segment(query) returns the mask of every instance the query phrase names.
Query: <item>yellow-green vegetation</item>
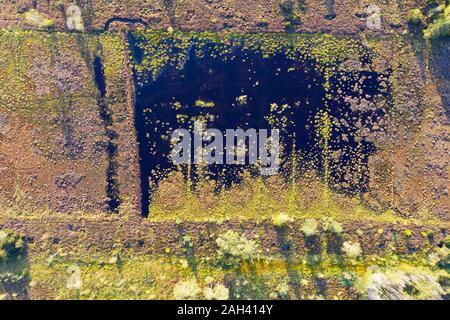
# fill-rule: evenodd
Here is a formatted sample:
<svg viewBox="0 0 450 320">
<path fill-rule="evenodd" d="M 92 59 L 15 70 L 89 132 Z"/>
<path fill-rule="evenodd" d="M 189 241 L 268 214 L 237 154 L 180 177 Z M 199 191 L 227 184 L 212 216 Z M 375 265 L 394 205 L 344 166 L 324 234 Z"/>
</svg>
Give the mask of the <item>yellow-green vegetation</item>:
<svg viewBox="0 0 450 320">
<path fill-rule="evenodd" d="M 244 235 L 241 235 L 234 231 L 230 230 L 220 236 L 216 241 L 218 248 L 218 259 L 229 265 L 236 265 L 245 262 L 250 262 L 254 260 L 258 257 L 259 251 L 257 243 L 255 241 L 247 239 Z"/>
<path fill-rule="evenodd" d="M 70 98 L 77 100 L 91 96 L 95 89 L 94 81 L 84 72 L 80 72 L 70 80 L 65 78 L 73 75 L 71 70 L 60 70 L 59 78 L 50 77 L 49 74 L 61 68 L 63 63 L 67 63 L 72 59 L 75 70 L 83 65 L 83 50 L 79 45 L 81 39 L 93 53 L 95 36 L 91 35 L 76 35 L 64 33 L 45 33 L 33 31 L 0 31 L 0 60 L 3 66 L 0 72 L 0 82 L 5 85 L 0 86 L 0 103 L 3 107 L 17 114 L 26 116 L 30 120 L 36 119 L 39 115 L 51 113 L 56 110 L 56 105 L 62 101 L 60 87 L 65 85 L 65 104 L 69 103 Z M 83 82 L 75 85 L 76 81 Z M 60 61 L 65 58 L 68 61 Z"/>
<path fill-rule="evenodd" d="M 210 101 L 196 100 L 195 105 L 196 107 L 203 108 L 213 108 L 215 105 L 215 103 Z"/>
<path fill-rule="evenodd" d="M 372 267 L 355 285 L 363 293 L 363 297 L 372 300 L 440 300 L 444 296 L 448 294 L 448 287 L 445 291 L 439 281 L 440 277 L 444 277 L 448 278 L 448 274 L 444 272 L 434 272 L 428 268 L 420 267 L 415 267 L 407 264 L 403 264 L 387 270 L 382 270 L 376 267 Z"/>
<path fill-rule="evenodd" d="M 98 37 L 99 43 L 98 47 L 102 49 L 100 53 L 103 58 L 104 73 L 107 87 L 107 92 L 111 92 L 115 88 L 119 87 L 117 83 L 123 84 L 122 80 L 124 77 L 123 73 L 124 71 L 124 66 L 126 66 L 129 61 L 125 61 L 126 57 L 124 53 L 124 46 L 121 41 L 119 34 L 115 33 L 103 33 Z"/>
<path fill-rule="evenodd" d="M 362 253 L 361 247 L 359 243 L 357 242 L 353 242 L 347 241 L 343 243 L 342 251 L 348 258 L 353 259 L 357 259 Z"/>
<path fill-rule="evenodd" d="M 327 217 L 335 220 L 327 220 L 326 229 L 336 233 L 341 231 L 340 221 L 369 221 L 393 223 L 423 224 L 428 225 L 443 223 L 426 214 L 416 219 L 404 219 L 393 210 L 380 211 L 372 209 L 357 197 L 350 197 L 336 193 L 319 182 L 311 183 L 306 183 L 305 180 L 286 183 L 280 178 L 272 178 L 268 180 L 261 178 L 244 178 L 243 182 L 230 188 L 224 188 L 218 192 L 214 192 L 215 184 L 211 181 L 202 179 L 194 192 L 190 187 L 191 181 L 185 181 L 180 172 L 174 172 L 160 182 L 160 186 L 152 198 L 149 217 L 150 221 L 211 221 L 240 220 L 271 221 L 277 226 L 282 226 L 293 219 L 315 218 L 320 219 Z"/>
<path fill-rule="evenodd" d="M 20 258 L 24 255 L 26 250 L 24 241 L 18 235 L 11 231 L 7 230 L 0 230 L 0 263 L 7 263 L 10 261 L 16 260 Z"/>
<path fill-rule="evenodd" d="M 278 214 L 273 217 L 273 224 L 277 227 L 283 227 L 294 221 L 289 215 L 283 212 Z"/>
<path fill-rule="evenodd" d="M 450 36 L 450 4 L 445 4 L 448 2 L 442 1 L 432 1 L 427 8 L 427 12 L 424 12 L 425 9 L 422 10 L 417 8 L 410 11 L 408 18 L 409 23 L 416 24 L 425 24 L 425 27 L 423 31 L 424 38 L 427 40 L 434 40 L 446 38 Z"/>
<path fill-rule="evenodd" d="M 446 38 L 450 36 L 450 4 L 446 8 L 445 5 L 442 5 L 437 8 L 440 8 L 439 12 L 436 17 L 432 21 L 424 31 L 424 38 L 427 40 L 435 40 L 441 38 Z"/>
<path fill-rule="evenodd" d="M 24 13 L 24 15 L 25 21 L 35 27 L 46 29 L 52 29 L 54 25 L 54 21 L 51 19 L 46 18 L 43 14 L 38 11 L 34 9 L 32 9 Z"/>
<path fill-rule="evenodd" d="M 136 254 L 125 249 L 106 251 L 99 256 L 91 255 L 75 247 L 62 247 L 57 253 L 36 251 L 28 257 L 24 240 L 10 231 L 0 230 L 0 298 L 11 298 L 14 292 L 6 288 L 5 284 L 17 283 L 26 288 L 32 298 L 89 299 L 229 299 L 318 299 L 323 298 L 346 299 L 350 298 L 391 299 L 414 298 L 423 299 L 448 297 L 449 237 L 442 248 L 431 248 L 427 240 L 433 236 L 432 230 L 420 232 L 426 247 L 421 251 L 406 255 L 396 254 L 389 241 L 384 254 L 365 253 L 362 242 L 347 238 L 343 223 L 375 223 L 449 227 L 442 222 L 431 219 L 426 212 L 416 219 L 406 219 L 391 209 L 373 210 L 360 195 L 349 197 L 334 192 L 329 183 L 331 179 L 328 167 L 329 151 L 328 144 L 332 134 L 331 119 L 326 109 L 317 116 L 318 140 L 323 150 L 324 177 L 319 178 L 309 171 L 299 179 L 294 169 L 291 179 L 244 177 L 240 184 L 218 190 L 213 181 L 202 177 L 193 191 L 191 181 L 185 181 L 181 173 L 175 172 L 162 181 L 151 202 L 149 220 L 156 223 L 212 221 L 216 223 L 226 220 L 261 222 L 270 221 L 279 236 L 280 253 L 272 254 L 258 240 L 258 235 L 239 232 L 238 228 L 214 235 L 216 250 L 213 254 L 192 255 L 196 248 L 189 234 L 180 239 L 185 251 L 175 256 L 172 244 L 152 255 Z M 241 35 L 210 33 L 181 33 L 172 31 L 168 32 L 135 32 L 139 46 L 144 52 L 142 61 L 137 61 L 134 66 L 142 81 L 149 72 L 154 78 L 168 65 L 181 69 L 193 42 L 196 56 L 207 54 L 224 59 L 233 59 L 232 46 L 260 53 L 265 59 L 282 53 L 295 60 L 315 59 L 317 69 L 329 79 L 341 61 L 369 54 L 361 42 L 350 38 L 327 35 Z M 0 104 L 9 110 L 28 116 L 38 109 L 41 114 L 46 114 L 62 103 L 56 98 L 58 85 L 51 85 L 37 97 L 29 88 L 32 77 L 28 72 L 38 61 L 29 59 L 37 49 L 41 56 L 50 57 L 53 66 L 61 52 L 74 52 L 73 59 L 85 59 L 85 64 L 95 56 L 102 57 L 109 100 L 115 100 L 115 82 L 123 80 L 124 55 L 120 37 L 116 34 L 44 34 L 33 32 L 1 32 L 0 38 L 0 63 L 0 83 L 9 83 L 0 87 Z M 64 221 L 89 220 L 127 220 L 132 213 L 125 205 L 120 209 L 124 216 L 99 217 L 89 213 L 64 216 Z M 91 75 L 87 75 L 77 94 L 91 96 L 95 85 Z M 45 221 L 56 214 L 31 211 L 30 215 L 21 218 Z M 396 236 L 407 242 L 420 233 L 407 228 Z M 306 241 L 306 248 L 301 252 L 292 252 L 295 240 Z M 26 195 L 18 188 L 15 199 L 21 208 Z M 213 108 L 214 102 L 197 100 L 196 107 Z M 424 19 L 417 11 L 411 14 L 410 23 L 418 23 Z M 448 7 L 437 13 L 438 18 L 447 21 Z M 331 282 L 329 293 L 320 289 L 320 282 Z M 381 238 L 388 232 L 379 226 L 373 233 Z M 336 241 L 336 250 L 328 253 L 326 248 L 331 241 Z M 236 98 L 239 104 L 246 104 L 246 95 Z M 293 232 L 289 227 L 297 222 L 302 226 Z M 49 28 L 53 22 L 43 20 L 43 26 Z M 175 107 L 180 109 L 180 102 L 174 102 Z M 275 105 L 274 112 L 284 107 Z M 48 74 L 43 74 L 44 80 L 48 80 Z M 361 230 L 358 237 L 365 238 Z"/>
<path fill-rule="evenodd" d="M 318 224 L 316 220 L 314 219 L 306 219 L 302 226 L 301 230 L 306 237 L 310 237 L 318 235 L 319 230 L 318 229 Z"/>
<path fill-rule="evenodd" d="M 342 224 L 331 217 L 326 217 L 322 220 L 324 220 L 322 228 L 324 232 L 336 234 L 338 235 L 341 234 L 344 230 Z"/>
<path fill-rule="evenodd" d="M 412 24 L 419 24 L 423 23 L 424 20 L 424 16 L 421 10 L 419 9 L 412 9 L 409 13 L 408 18 L 408 22 Z"/>
<path fill-rule="evenodd" d="M 41 112 L 51 112 L 54 107 L 52 102 L 60 98 L 62 86 L 66 86 L 65 98 L 67 103 L 70 98 L 79 99 L 92 96 L 92 92 L 96 92 L 94 80 L 87 70 L 93 66 L 84 64 L 93 60 L 94 55 L 104 55 L 105 76 L 108 82 L 120 81 L 120 76 L 123 71 L 125 57 L 119 34 L 109 33 L 104 33 L 100 35 L 90 34 L 73 34 L 60 32 L 14 31 L 8 31 L 2 30 L 0 34 L 0 62 L 3 66 L 0 72 L 0 82 L 5 85 L 0 86 L 0 104 L 7 109 L 20 114 L 28 114 L 32 111 Z M 63 64 L 72 63 L 72 69 L 79 70 L 77 74 L 73 74 L 74 71 L 68 68 L 62 70 Z M 52 72 L 60 72 L 57 78 L 49 76 Z"/>
<path fill-rule="evenodd" d="M 118 242 L 116 249 L 106 250 L 96 254 L 87 253 L 81 237 L 79 246 L 62 247 L 56 251 L 52 250 L 34 253 L 29 257 L 28 265 L 30 277 L 29 283 L 25 285 L 31 298 L 60 299 L 264 299 L 353 299 L 360 298 L 379 299 L 395 299 L 413 297 L 417 299 L 440 298 L 448 296 L 449 248 L 432 247 L 428 239 L 434 232 L 426 232 L 422 249 L 410 254 L 397 254 L 395 248 L 399 236 L 406 244 L 414 234 L 409 228 L 383 243 L 386 248 L 380 255 L 364 251 L 361 244 L 354 237 L 350 238 L 343 224 L 343 220 L 361 223 L 367 223 L 384 221 L 390 224 L 400 220 L 391 213 L 385 216 L 374 213 L 369 216 L 365 210 L 357 215 L 345 209 L 337 215 L 328 206 L 327 211 L 305 212 L 296 216 L 282 211 L 270 217 L 280 238 L 277 243 L 281 253 L 270 252 L 262 244 L 257 234 L 250 230 L 244 234 L 238 228 L 209 235 L 216 248 L 214 252 L 203 252 L 197 241 L 192 241 L 199 235 L 187 233 L 180 235 L 180 242 L 184 248 L 182 252 L 176 250 L 176 243 L 171 243 L 158 254 L 149 255 L 137 253 Z M 307 246 L 299 251 L 291 250 L 300 238 Z M 289 228 L 301 215 L 304 219 L 299 229 Z M 383 236 L 386 232 L 382 227 L 371 231 L 376 236 Z M 194 210 L 189 216 L 182 217 L 189 221 L 195 220 L 196 215 Z M 359 231 L 358 236 L 363 240 L 370 235 Z M 328 290 L 322 292 L 320 283 L 327 284 Z M 16 235 L 13 240 L 4 242 L 11 244 L 20 239 Z M 328 199 L 324 202 L 329 205 L 334 202 Z M 182 226 L 180 216 L 176 221 Z M 332 191 L 326 196 L 334 197 Z M 236 209 L 236 220 L 240 218 Z M 38 216 L 41 221 L 46 216 Z"/>
<path fill-rule="evenodd" d="M 45 19 L 43 22 L 43 26 L 47 29 L 53 28 L 55 23 L 54 22 L 53 20 L 49 19 Z"/>
<path fill-rule="evenodd" d="M 102 58 L 106 78 L 107 102 L 116 105 L 120 98 L 124 98 L 124 69 L 126 57 L 121 43 L 119 34 L 105 33 L 101 35 L 91 34 L 74 34 L 59 32 L 13 31 L 1 30 L 0 35 L 0 92 L 0 112 L 16 123 L 15 130 L 21 130 L 26 123 L 28 132 L 35 135 L 30 141 L 47 161 L 63 161 L 84 150 L 83 144 L 89 134 L 88 129 L 94 135 L 100 136 L 104 133 L 100 130 L 94 131 L 92 126 L 85 127 L 87 118 L 98 117 L 97 99 L 99 94 L 94 78 L 93 63 L 95 56 Z M 34 211 L 31 205 L 35 200 L 36 195 L 16 188 L 13 201 L 14 211 L 19 214 L 29 214 Z M 56 140 L 68 133 L 73 142 L 68 148 Z M 36 166 L 43 158 L 33 157 Z M 0 204 L 3 208 L 9 203 L 3 200 Z M 13 130 L 11 134 L 22 135 Z M 26 135 L 24 143 L 28 142 Z M 35 164 L 29 163 L 30 168 Z M 23 137 L 13 137 L 18 139 Z"/>
<path fill-rule="evenodd" d="M 33 298 L 68 299 L 208 299 L 319 299 L 323 298 L 334 299 L 403 299 L 408 298 L 424 299 L 431 298 L 440 299 L 448 294 L 449 264 L 449 248 L 428 248 L 416 253 L 407 255 L 397 255 L 391 250 L 382 255 L 362 255 L 358 244 L 345 242 L 342 247 L 342 253 L 330 254 L 325 252 L 309 251 L 288 256 L 263 254 L 258 241 L 249 239 L 244 235 L 231 230 L 217 236 L 217 253 L 209 256 L 141 255 L 129 255 L 125 252 L 117 252 L 110 255 L 94 256 L 76 252 L 51 254 L 39 254 L 30 260 L 31 281 L 28 289 Z M 328 283 L 327 292 L 322 291 L 317 283 Z"/>
<path fill-rule="evenodd" d="M 150 73 L 153 78 L 158 77 L 159 73 L 167 66 L 182 68 L 191 49 L 199 59 L 205 55 L 223 60 L 234 59 L 233 48 L 237 47 L 245 51 L 249 50 L 255 53 L 261 54 L 263 58 L 269 58 L 279 54 L 284 54 L 291 59 L 301 61 L 312 59 L 316 61 L 316 68 L 329 76 L 335 69 L 337 63 L 351 57 L 361 57 L 367 54 L 367 50 L 359 41 L 349 37 L 344 37 L 327 34 L 285 34 L 281 35 L 269 33 L 259 34 L 241 34 L 206 32 L 172 32 L 150 31 L 137 31 L 133 33 L 135 44 L 143 53 L 138 56 L 143 57 L 134 63 L 134 67 L 141 79 L 145 81 L 145 74 Z"/>
</svg>

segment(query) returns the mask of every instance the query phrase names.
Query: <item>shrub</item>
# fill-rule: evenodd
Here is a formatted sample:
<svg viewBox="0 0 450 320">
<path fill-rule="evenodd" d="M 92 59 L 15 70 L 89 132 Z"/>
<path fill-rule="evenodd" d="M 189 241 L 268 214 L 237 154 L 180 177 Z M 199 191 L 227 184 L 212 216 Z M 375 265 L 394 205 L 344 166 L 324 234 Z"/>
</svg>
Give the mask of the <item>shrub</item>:
<svg viewBox="0 0 450 320">
<path fill-rule="evenodd" d="M 14 299 L 26 293 L 29 280 L 29 275 L 25 258 L 26 248 L 25 244 L 22 238 L 17 235 L 13 232 L 8 230 L 0 230 L 0 300 L 3 292 L 4 293 L 3 297 L 9 299 Z"/>
<path fill-rule="evenodd" d="M 441 13 L 445 12 L 446 7 L 445 4 L 441 4 L 436 7 L 432 8 L 428 11 L 428 17 L 432 17 Z"/>
<path fill-rule="evenodd" d="M 244 235 L 240 235 L 234 231 L 229 230 L 217 238 L 216 242 L 218 249 L 218 254 L 219 258 L 224 260 L 225 262 L 233 264 L 248 260 L 252 260 L 258 256 L 259 250 L 258 245 L 256 241 L 247 239 Z"/>
<path fill-rule="evenodd" d="M 29 281 L 29 277 L 28 273 L 24 272 L 20 273 L 10 272 L 5 271 L 7 272 L 1 272 L 0 275 L 0 301 L 1 299 L 2 289 L 9 288 L 5 291 L 10 291 L 15 294 L 23 292 L 26 288 L 27 284 Z M 6 297 L 8 296 L 7 294 Z"/>
<path fill-rule="evenodd" d="M 21 256 L 25 254 L 26 248 L 23 239 L 13 232 L 8 230 L 0 230 L 0 262 L 4 262 L 20 258 Z"/>
<path fill-rule="evenodd" d="M 301 228 L 301 230 L 307 238 L 318 234 L 318 225 L 316 220 L 314 219 L 306 219 L 304 223 Z"/>
<path fill-rule="evenodd" d="M 439 248 L 438 246 L 433 252 L 429 254 L 428 258 L 428 262 L 433 266 L 436 266 L 443 269 L 448 269 L 450 265 L 450 250 L 446 247 Z"/>
<path fill-rule="evenodd" d="M 174 287 L 173 292 L 175 299 L 180 300 L 192 300 L 197 298 L 201 290 L 197 283 L 198 282 L 194 279 L 189 279 L 191 280 L 182 281 L 178 282 Z"/>
<path fill-rule="evenodd" d="M 289 285 L 287 281 L 282 281 L 276 286 L 275 290 L 276 289 L 277 298 L 284 299 L 290 298 L 289 297 L 289 289 L 290 289 Z"/>
<path fill-rule="evenodd" d="M 353 272 L 343 272 L 342 274 L 342 278 L 341 280 L 342 284 L 346 287 L 352 287 L 357 279 L 357 275 Z"/>
<path fill-rule="evenodd" d="M 293 9 L 293 5 L 292 0 L 281 0 L 280 3 L 280 7 L 282 11 L 283 15 L 287 15 L 292 14 Z"/>
<path fill-rule="evenodd" d="M 413 24 L 420 24 L 422 23 L 424 19 L 424 15 L 423 15 L 421 10 L 419 9 L 412 9 L 414 10 L 410 10 L 408 17 L 408 23 Z"/>
<path fill-rule="evenodd" d="M 450 236 L 446 236 L 444 242 L 445 240 L 445 246 L 448 248 L 450 248 Z"/>
<path fill-rule="evenodd" d="M 332 218 L 330 217 L 326 217 L 328 218 L 325 218 L 323 223 L 323 227 L 322 227 L 325 232 L 333 233 L 337 234 L 341 234 L 343 232 L 343 228 L 342 224 L 336 221 Z"/>
<path fill-rule="evenodd" d="M 42 17 L 40 13 L 36 10 L 34 9 L 30 9 L 32 10 L 27 11 L 24 16 L 26 21 L 31 24 L 38 26 L 42 23 Z"/>
<path fill-rule="evenodd" d="M 431 270 L 407 266 L 391 269 L 384 271 L 371 266 L 364 277 L 357 281 L 356 286 L 357 290 L 366 298 L 370 300 L 440 300 L 445 293 L 438 281 L 437 276 Z"/>
<path fill-rule="evenodd" d="M 176 300 L 191 300 L 198 299 L 201 294 L 203 294 L 203 297 L 208 300 L 229 300 L 229 289 L 222 284 L 210 284 L 212 283 L 207 281 L 207 286 L 202 289 L 198 284 L 195 278 L 187 280 L 179 281 L 174 287 L 173 291 L 173 295 Z"/>
<path fill-rule="evenodd" d="M 289 215 L 283 212 L 273 217 L 273 224 L 277 227 L 283 227 L 287 224 L 294 221 L 293 219 L 289 217 Z"/>
<path fill-rule="evenodd" d="M 204 298 L 208 300 L 228 300 L 229 298 L 229 289 L 225 287 L 225 286 L 221 284 L 218 284 L 213 287 L 206 287 L 203 291 Z"/>
<path fill-rule="evenodd" d="M 404 236 L 407 237 L 411 237 L 413 235 L 413 231 L 409 229 L 407 229 L 403 231 Z"/>
<path fill-rule="evenodd" d="M 441 19 L 429 25 L 427 29 L 424 30 L 424 38 L 427 40 L 436 40 L 442 38 L 449 37 L 450 35 L 450 21 Z"/>
<path fill-rule="evenodd" d="M 421 24 L 425 24 L 425 27 L 423 31 L 423 35 L 425 40 L 435 40 L 448 37 L 450 36 L 450 4 L 446 4 L 442 1 L 435 0 L 431 1 L 428 1 L 427 6 L 432 8 L 428 10 L 425 16 L 420 9 L 417 8 L 409 11 L 408 19 L 408 23 L 417 25 Z"/>
<path fill-rule="evenodd" d="M 427 40 L 436 40 L 441 38 L 450 37 L 450 5 L 446 6 L 442 4 L 435 8 L 430 10 L 428 16 L 434 20 L 427 26 L 427 27 L 424 31 L 424 38 Z"/>
<path fill-rule="evenodd" d="M 342 252 L 348 257 L 352 259 L 356 259 L 357 258 L 362 254 L 362 250 L 360 245 L 359 242 L 354 242 L 346 241 L 345 243 L 344 241 L 342 248 Z"/>
<path fill-rule="evenodd" d="M 281 278 L 274 277 L 267 280 L 267 288 L 273 288 L 271 289 L 267 297 L 273 300 L 278 299 L 289 299 L 289 295 L 290 289 L 289 281 L 290 280 Z"/>
<path fill-rule="evenodd" d="M 49 29 L 53 28 L 54 26 L 54 21 L 51 19 L 45 19 L 43 22 L 43 27 Z"/>
</svg>

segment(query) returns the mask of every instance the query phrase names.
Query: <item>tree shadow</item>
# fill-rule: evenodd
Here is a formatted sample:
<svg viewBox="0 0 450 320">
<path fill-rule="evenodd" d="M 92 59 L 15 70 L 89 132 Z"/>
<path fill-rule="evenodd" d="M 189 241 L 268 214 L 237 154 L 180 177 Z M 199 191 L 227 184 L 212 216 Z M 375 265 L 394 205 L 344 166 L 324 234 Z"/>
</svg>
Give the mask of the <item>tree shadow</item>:
<svg viewBox="0 0 450 320">
<path fill-rule="evenodd" d="M 298 0 L 298 6 L 300 11 L 305 13 L 308 9 L 307 10 L 307 5 L 305 0 Z"/>
<path fill-rule="evenodd" d="M 266 283 L 266 279 L 264 275 L 260 276 L 257 272 L 255 264 L 252 262 L 248 261 L 238 267 L 230 269 L 233 270 L 228 273 L 228 282 L 230 285 L 230 291 L 233 297 L 238 299 L 242 299 L 261 300 L 267 299 L 267 293 L 269 289 L 268 285 Z M 242 272 L 242 268 L 245 264 L 246 273 Z M 234 281 L 229 281 L 232 279 Z"/>
<path fill-rule="evenodd" d="M 304 240 L 307 251 L 307 263 L 312 272 L 312 280 L 317 291 L 320 296 L 325 297 L 327 290 L 327 285 L 326 280 L 322 277 L 323 271 L 323 257 L 322 252 L 327 249 L 322 243 L 320 235 L 314 235 L 312 236 L 305 236 Z"/>
<path fill-rule="evenodd" d="M 175 0 L 163 0 L 163 3 L 166 11 L 169 18 L 170 23 L 172 27 L 175 27 L 177 23 L 175 13 Z"/>
<path fill-rule="evenodd" d="M 183 254 L 187 261 L 189 267 L 195 276 L 199 275 L 198 274 L 198 264 L 197 260 L 195 256 L 195 249 L 194 244 L 191 239 L 187 234 L 185 229 L 180 223 L 177 227 L 178 232 L 179 236 L 179 239 L 183 249 Z"/>
<path fill-rule="evenodd" d="M 335 6 L 334 0 L 326 0 L 327 15 L 326 13 L 325 18 L 325 19 L 330 20 L 336 19 Z"/>
<path fill-rule="evenodd" d="M 342 253 L 342 249 L 344 241 L 343 235 L 339 234 L 333 233 L 328 235 L 327 236 L 327 253 L 333 255 L 334 260 L 335 260 L 337 265 L 341 271 L 345 271 L 347 268 L 346 262 L 344 257 Z"/>
<path fill-rule="evenodd" d="M 294 4 L 292 0 L 281 0 L 280 5 L 281 12 L 283 16 L 284 20 L 285 30 L 287 32 L 294 32 L 297 26 L 299 26 L 301 23 L 300 19 L 295 15 L 294 10 Z"/>
<path fill-rule="evenodd" d="M 450 39 L 439 39 L 431 43 L 431 54 L 429 63 L 430 69 L 432 76 L 436 79 L 437 88 L 442 100 L 446 113 L 447 119 L 449 119 L 450 111 L 450 74 L 449 70 L 450 50 Z"/>
<path fill-rule="evenodd" d="M 300 280 L 297 271 L 293 267 L 293 243 L 288 237 L 286 233 L 286 228 L 282 227 L 283 228 L 276 228 L 278 242 L 281 249 L 281 252 L 284 258 L 286 271 L 289 279 L 289 284 L 293 291 L 297 299 L 301 299 L 300 288 Z"/>
<path fill-rule="evenodd" d="M 410 41 L 412 42 L 413 46 L 414 53 L 416 57 L 419 64 L 420 70 L 421 78 L 424 82 L 426 79 L 426 64 L 427 60 L 425 52 L 427 47 L 426 43 L 423 38 L 423 25 L 409 24 L 408 29 L 410 35 Z"/>
</svg>

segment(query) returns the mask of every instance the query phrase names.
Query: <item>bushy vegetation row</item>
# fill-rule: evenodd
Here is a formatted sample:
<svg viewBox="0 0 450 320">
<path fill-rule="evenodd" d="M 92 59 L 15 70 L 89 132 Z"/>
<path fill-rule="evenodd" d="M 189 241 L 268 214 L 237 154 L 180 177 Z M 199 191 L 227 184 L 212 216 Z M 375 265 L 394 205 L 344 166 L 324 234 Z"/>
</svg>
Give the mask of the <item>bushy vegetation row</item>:
<svg viewBox="0 0 450 320">
<path fill-rule="evenodd" d="M 426 40 L 435 40 L 450 37 L 450 3 L 447 1 L 443 2 L 436 0 L 429 0 L 427 6 L 423 9 L 419 9 L 417 8 L 410 11 L 408 19 L 409 23 L 413 25 L 419 25 L 424 26 L 423 35 Z"/>
<path fill-rule="evenodd" d="M 348 241 L 344 226 L 332 218 L 320 219 L 306 219 L 300 229 L 308 244 L 308 249 L 300 254 L 294 254 L 295 235 L 290 228 L 292 219 L 285 213 L 273 217 L 273 223 L 279 234 L 281 254 L 270 254 L 260 240 L 258 234 L 251 234 L 233 229 L 211 235 L 217 248 L 209 255 L 205 256 L 197 254 L 201 247 L 190 235 L 183 233 L 180 237 L 184 254 L 174 255 L 171 248 L 166 248 L 164 254 L 146 255 L 129 255 L 126 250 L 117 250 L 110 255 L 91 256 L 82 251 L 77 253 L 70 248 L 68 252 L 62 248 L 58 252 L 36 256 L 30 263 L 32 298 L 61 299 L 200 299 L 216 300 L 237 299 L 397 299 L 447 299 L 449 295 L 449 283 L 450 241 L 446 241 L 442 246 L 430 246 L 413 254 L 399 254 L 393 248 L 379 255 L 367 253 L 357 240 Z M 331 243 L 336 247 L 333 251 L 328 250 Z"/>
<path fill-rule="evenodd" d="M 344 242 L 340 251 L 348 266 L 342 270 L 341 277 L 342 285 L 356 291 L 360 298 L 375 300 L 444 299 L 448 294 L 448 265 L 450 256 L 448 247 L 437 248 L 428 255 L 426 265 L 400 264 L 396 266 L 386 267 L 375 265 L 367 267 L 365 271 L 358 274 L 352 267 L 366 259 L 359 244 L 355 242 Z M 208 285 L 202 290 L 195 278 L 180 281 L 174 287 L 173 294 L 176 299 L 193 299 L 201 297 L 208 299 L 227 299 L 231 296 L 235 298 L 252 298 L 246 295 L 245 285 L 251 284 L 253 280 L 241 272 L 246 268 L 252 270 L 251 265 L 261 258 L 263 250 L 259 247 L 258 242 L 234 231 L 227 231 L 219 236 L 216 241 L 218 249 L 218 260 L 224 270 L 229 272 L 231 270 L 237 283 L 229 283 L 228 287 L 222 284 Z M 273 293 L 268 297 L 280 299 L 294 298 L 292 292 L 297 277 L 293 276 L 295 268 L 291 269 L 289 277 L 271 288 L 265 288 Z M 342 225 L 332 219 L 325 219 L 322 228 L 323 233 L 339 237 L 343 231 Z M 312 238 L 318 235 L 318 223 L 313 219 L 307 219 L 304 224 L 302 230 L 306 237 Z M 312 273 L 314 281 L 325 279 L 325 275 L 330 273 L 325 266 L 322 252 L 322 257 L 318 258 L 316 267 L 323 270 Z M 281 231 L 289 221 L 289 217 L 285 215 L 274 217 L 274 223 Z M 309 280 L 303 278 L 298 285 L 308 286 Z M 308 297 L 315 299 L 324 298 L 319 295 Z"/>
</svg>

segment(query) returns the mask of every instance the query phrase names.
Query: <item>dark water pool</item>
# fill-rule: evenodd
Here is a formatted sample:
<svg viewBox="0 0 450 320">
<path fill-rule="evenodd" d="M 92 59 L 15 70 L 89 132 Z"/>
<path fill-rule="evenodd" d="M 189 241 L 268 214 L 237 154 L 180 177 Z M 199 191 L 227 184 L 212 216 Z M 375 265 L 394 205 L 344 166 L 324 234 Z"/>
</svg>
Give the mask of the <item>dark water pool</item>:
<svg viewBox="0 0 450 320">
<path fill-rule="evenodd" d="M 353 193 L 365 188 L 368 182 L 367 165 L 367 156 L 374 151 L 373 144 L 359 135 L 361 128 L 374 121 L 382 115 L 383 109 L 356 110 L 351 107 L 352 98 L 359 99 L 363 96 L 370 100 L 381 93 L 380 81 L 383 76 L 370 71 L 342 73 L 330 80 L 332 99 L 326 98 L 324 74 L 317 71 L 314 60 L 294 61 L 281 54 L 267 59 L 258 54 L 236 48 L 233 53 L 234 59 L 225 60 L 204 55 L 201 59 L 191 52 L 181 70 L 170 67 L 165 68 L 156 79 L 142 85 L 137 82 L 136 123 L 140 147 L 143 199 L 142 209 L 144 213 L 148 212 L 150 195 L 163 175 L 174 168 L 168 157 L 170 150 L 169 136 L 173 129 L 190 126 L 192 118 L 201 117 L 208 119 L 208 126 L 222 130 L 241 128 L 270 129 L 275 125 L 267 119 L 271 114 L 277 123 L 283 122 L 282 139 L 284 147 L 283 167 L 287 168 L 294 145 L 296 151 L 300 151 L 313 165 L 318 174 L 323 174 L 323 147 L 318 138 L 316 116 L 325 110 L 334 124 L 329 146 L 331 152 L 339 154 L 338 165 L 330 166 L 331 176 L 342 191 Z M 245 168 L 253 170 L 247 166 L 209 166 L 208 173 L 222 184 L 230 185 L 239 181 L 239 173 Z M 198 107 L 198 101 L 213 103 L 213 107 Z M 352 177 L 352 183 L 344 183 L 354 171 L 358 171 L 357 178 Z M 356 170 L 354 158 L 357 151 L 361 155 Z M 191 171 L 194 182 L 196 173 L 194 165 Z M 180 123 L 180 115 L 188 121 Z M 274 113 L 273 104 L 279 106 Z M 283 105 L 290 105 L 284 111 Z M 140 57 L 143 52 L 135 52 Z M 357 85 L 362 89 L 354 90 Z"/>
</svg>

